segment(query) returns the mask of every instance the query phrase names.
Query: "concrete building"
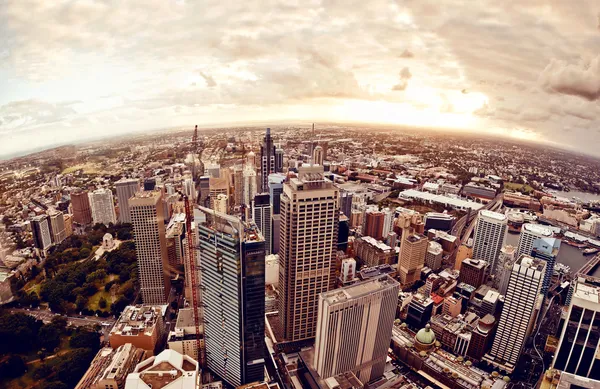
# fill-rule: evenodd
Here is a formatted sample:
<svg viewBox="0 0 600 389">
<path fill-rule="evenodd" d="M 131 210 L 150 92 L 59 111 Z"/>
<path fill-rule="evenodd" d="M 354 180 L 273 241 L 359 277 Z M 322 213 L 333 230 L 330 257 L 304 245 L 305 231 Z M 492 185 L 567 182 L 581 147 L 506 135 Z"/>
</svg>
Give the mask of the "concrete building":
<svg viewBox="0 0 600 389">
<path fill-rule="evenodd" d="M 138 179 L 122 179 L 115 183 L 116 192 L 119 208 L 119 221 L 122 223 L 131 223 L 131 217 L 129 205 L 129 199 L 134 196 L 134 194 L 140 190 L 140 183 Z"/>
<path fill-rule="evenodd" d="M 386 244 L 369 236 L 364 236 L 354 240 L 354 252 L 357 258 L 363 261 L 364 266 L 370 267 L 385 264 L 393 264 L 397 262 L 396 251 Z"/>
<path fill-rule="evenodd" d="M 478 321 L 476 326 L 471 333 L 471 339 L 467 353 L 469 357 L 478 361 L 482 359 L 491 346 L 491 342 L 495 333 L 496 321 L 493 315 L 487 314 Z"/>
<path fill-rule="evenodd" d="M 319 298 L 319 308 L 313 365 L 321 377 L 329 377 L 352 370 L 362 382 L 369 382 L 383 376 L 391 334 L 396 311 L 399 284 L 388 276 L 381 276 L 349 286 L 322 293 Z"/>
<path fill-rule="evenodd" d="M 195 184 L 192 178 L 188 176 L 183 180 L 182 191 L 190 200 L 195 200 L 196 198 Z"/>
<path fill-rule="evenodd" d="M 199 363 L 187 355 L 183 355 L 173 350 L 167 350 L 161 352 L 159 355 L 151 357 L 138 364 L 135 368 L 133 372 L 128 375 L 126 380 L 125 389 L 186 389 L 197 389 L 199 384 Z"/>
<path fill-rule="evenodd" d="M 150 355 L 154 355 L 160 340 L 163 335 L 163 315 L 161 306 L 147 305 L 138 305 L 134 306 L 128 306 L 124 309 L 119 318 L 109 333 L 109 340 L 110 346 L 114 349 L 129 343 L 140 349 L 146 350 Z"/>
<path fill-rule="evenodd" d="M 272 221 L 271 219 L 272 209 L 270 201 L 270 195 L 267 193 L 256 194 L 253 200 L 252 207 L 252 217 L 263 236 L 265 241 L 265 255 L 271 255 L 272 239 Z"/>
<path fill-rule="evenodd" d="M 377 240 L 382 240 L 383 236 L 384 225 L 385 219 L 385 215 L 383 212 L 375 211 L 366 211 L 365 218 L 365 226 L 363 232 L 363 236 L 369 236 Z"/>
<path fill-rule="evenodd" d="M 65 234 L 65 238 L 71 236 L 73 233 L 73 215 L 71 214 L 64 214 L 63 216 L 64 220 Z"/>
<path fill-rule="evenodd" d="M 436 271 L 440 269 L 442 265 L 443 257 L 443 250 L 441 245 L 437 242 L 433 241 L 429 241 L 425 258 L 425 265 L 431 269 L 431 270 Z"/>
<path fill-rule="evenodd" d="M 559 345 L 553 363 L 553 368 L 582 377 L 600 380 L 600 361 L 597 350 L 600 345 L 600 292 L 600 279 L 589 277 L 578 277 L 574 283 L 574 289 L 560 337 Z"/>
<path fill-rule="evenodd" d="M 340 278 L 340 283 L 345 286 L 353 283 L 357 280 L 356 275 L 356 260 L 353 258 L 344 258 L 341 263 Z"/>
<path fill-rule="evenodd" d="M 246 166 L 243 172 L 243 178 L 244 182 L 243 189 L 243 198 L 244 204 L 250 207 L 255 196 L 258 192 L 257 187 L 257 177 L 256 170 L 250 167 Z"/>
<path fill-rule="evenodd" d="M 163 202 L 162 193 L 158 191 L 146 191 L 137 193 L 129 200 L 137 257 L 137 262 L 142 299 L 145 304 L 167 304 L 170 291 L 170 277 L 167 271 L 169 267 Z"/>
<path fill-rule="evenodd" d="M 463 261 L 461 265 L 459 278 L 459 282 L 463 282 L 467 284 L 471 285 L 477 288 L 486 282 L 487 276 L 488 265 L 486 261 L 473 259 L 468 258 Z"/>
<path fill-rule="evenodd" d="M 284 152 L 283 148 L 279 145 L 276 147 L 275 154 L 275 173 L 279 173 L 283 172 Z"/>
<path fill-rule="evenodd" d="M 183 355 L 186 355 L 198 361 L 198 351 L 196 337 L 196 330 L 192 308 L 181 308 L 178 313 L 175 325 L 174 330 L 169 333 L 167 340 L 168 348 L 174 350 Z M 203 325 L 200 323 L 200 329 L 203 337 Z M 204 339 L 201 339 L 201 345 L 203 348 Z"/>
<path fill-rule="evenodd" d="M 103 189 L 98 189 L 88 194 L 92 213 L 92 219 L 94 224 L 100 223 L 107 225 L 111 223 L 116 224 L 116 215 L 112 191 L 109 189 L 105 188 Z"/>
<path fill-rule="evenodd" d="M 229 206 L 228 208 L 229 199 L 227 195 L 222 193 L 219 193 L 214 201 L 214 207 L 213 209 L 217 212 L 218 212 L 226 214 L 230 213 L 228 212 Z"/>
<path fill-rule="evenodd" d="M 505 243 L 507 231 L 507 217 L 503 214 L 486 210 L 479 211 L 477 222 L 474 233 L 473 248 L 473 259 L 480 259 L 486 261 L 491 269 L 496 269 L 497 260 L 501 250 Z"/>
<path fill-rule="evenodd" d="M 280 224 L 281 220 L 280 209 L 280 200 L 283 189 L 283 184 L 286 178 L 286 175 L 281 173 L 276 173 L 269 175 L 269 192 L 272 211 L 272 237 L 271 252 L 276 255 L 279 251 L 280 239 Z"/>
<path fill-rule="evenodd" d="M 545 261 L 522 255 L 513 266 L 503 309 L 500 318 L 496 335 L 491 350 L 483 357 L 487 362 L 509 373 L 514 370 L 526 340 L 531 333 L 541 302 L 540 294 L 546 269 Z"/>
<path fill-rule="evenodd" d="M 51 246 L 53 242 L 53 233 L 51 228 L 50 217 L 47 215 L 41 215 L 35 217 L 31 219 L 31 228 L 33 236 L 34 246 L 37 250 L 43 251 L 47 250 Z"/>
<path fill-rule="evenodd" d="M 184 255 L 185 251 L 186 223 L 186 218 L 185 213 L 175 213 L 171 218 L 166 228 L 166 233 L 165 235 L 167 248 L 168 262 L 171 268 L 184 263 L 185 256 Z"/>
<path fill-rule="evenodd" d="M 87 192 L 78 190 L 70 194 L 72 211 L 73 217 L 73 222 L 82 225 L 87 225 L 92 223 L 92 214 L 88 194 Z"/>
<path fill-rule="evenodd" d="M 313 163 L 316 165 L 323 166 L 324 158 L 323 148 L 319 145 L 318 145 L 314 148 L 313 153 Z"/>
<path fill-rule="evenodd" d="M 561 243 L 561 239 L 551 238 L 539 238 L 534 241 L 532 251 L 530 255 L 535 258 L 541 259 L 546 262 L 546 273 L 544 277 L 541 293 L 545 296 L 547 293 L 551 283 L 554 273 L 554 269 Z"/>
<path fill-rule="evenodd" d="M 426 237 L 420 234 L 414 233 L 406 236 L 401 245 L 398 264 L 398 273 L 401 283 L 404 285 L 412 284 L 420 278 L 420 274 L 425 262 L 425 257 L 428 247 L 428 241 Z"/>
<path fill-rule="evenodd" d="M 200 251 L 200 262 L 203 268 L 202 275 L 202 297 L 207 367 L 231 386 L 235 386 L 264 380 L 265 297 L 265 241 L 254 223 L 247 223 L 238 218 L 221 213 L 214 213 L 210 209 L 202 208 L 207 218 L 206 222 L 198 224 L 197 228 Z"/>
<path fill-rule="evenodd" d="M 137 365 L 146 358 L 147 354 L 145 350 L 136 347 L 129 342 L 115 349 L 108 347 L 102 348 L 97 354 L 91 363 L 89 368 L 74 389 L 124 389 L 127 375 L 133 371 Z"/>
<path fill-rule="evenodd" d="M 434 302 L 430 297 L 418 293 L 413 296 L 408 305 L 406 320 L 406 324 L 411 328 L 416 330 L 424 327 L 430 320 L 432 316 Z"/>
<path fill-rule="evenodd" d="M 260 166 L 261 176 L 259 188 L 261 193 L 267 191 L 268 187 L 268 178 L 270 174 L 276 172 L 275 167 L 275 156 L 276 152 L 272 137 L 271 138 L 270 128 L 267 128 L 266 131 L 261 148 Z M 254 198 L 250 195 L 249 199 L 250 201 Z M 250 205 L 250 202 L 246 203 Z"/>
<path fill-rule="evenodd" d="M 337 243 L 339 213 L 337 208 L 338 204 L 339 190 L 328 180 L 324 178 L 323 168 L 318 166 L 301 166 L 297 178 L 291 178 L 285 183 L 281 201 L 280 262 L 279 301 L 280 305 L 279 310 L 280 323 L 284 339 L 292 341 L 313 338 L 315 334 L 319 294 L 332 289 L 335 284 L 335 269 L 334 265 Z"/>
<path fill-rule="evenodd" d="M 50 226 L 52 233 L 52 242 L 55 244 L 59 244 L 67 237 L 65 227 L 64 217 L 61 211 L 54 210 L 50 210 L 48 213 L 50 222 Z"/>
<path fill-rule="evenodd" d="M 207 203 L 210 195 L 210 177 L 206 175 L 199 177 L 199 190 L 198 201 L 197 199 L 198 204 L 205 206 L 209 206 L 208 205 Z"/>
<path fill-rule="evenodd" d="M 531 255 L 532 253 L 534 242 L 536 239 L 545 238 L 551 238 L 553 235 L 552 230 L 545 226 L 537 224 L 526 223 L 522 226 L 520 234 L 519 241 L 516 252 L 515 257 L 519 259 L 522 254 Z"/>
<path fill-rule="evenodd" d="M 514 263 L 517 257 L 515 256 L 516 252 L 516 247 L 509 245 L 502 247 L 498 260 L 497 264 L 497 268 L 494 274 L 494 285 L 498 290 L 501 295 L 506 295 L 508 284 Z"/>
</svg>

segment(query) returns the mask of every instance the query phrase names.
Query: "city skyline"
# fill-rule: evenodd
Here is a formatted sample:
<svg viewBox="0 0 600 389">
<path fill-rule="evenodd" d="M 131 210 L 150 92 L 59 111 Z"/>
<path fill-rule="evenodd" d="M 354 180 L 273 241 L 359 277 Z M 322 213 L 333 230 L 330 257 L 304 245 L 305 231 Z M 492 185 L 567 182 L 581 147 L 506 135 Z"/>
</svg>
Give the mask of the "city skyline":
<svg viewBox="0 0 600 389">
<path fill-rule="evenodd" d="M 557 1 L 535 1 L 518 8 L 508 4 L 446 0 L 442 3 L 377 1 L 349 6 L 345 3 L 266 6 L 261 1 L 225 7 L 216 1 L 201 5 L 201 9 L 186 1 L 144 3 L 143 9 L 130 3 L 108 4 L 92 1 L 49 4 L 35 1 L 9 1 L 0 11 L 0 30 L 8 43 L 0 52 L 0 75 L 4 81 L 0 99 L 0 155 L 5 156 L 77 140 L 181 126 L 197 122 L 214 125 L 276 121 L 304 121 L 382 123 L 420 128 L 447 128 L 544 142 L 597 155 L 598 143 L 592 131 L 598 127 L 600 88 L 600 57 L 595 50 L 600 42 L 599 5 L 581 0 L 575 6 Z"/>
</svg>

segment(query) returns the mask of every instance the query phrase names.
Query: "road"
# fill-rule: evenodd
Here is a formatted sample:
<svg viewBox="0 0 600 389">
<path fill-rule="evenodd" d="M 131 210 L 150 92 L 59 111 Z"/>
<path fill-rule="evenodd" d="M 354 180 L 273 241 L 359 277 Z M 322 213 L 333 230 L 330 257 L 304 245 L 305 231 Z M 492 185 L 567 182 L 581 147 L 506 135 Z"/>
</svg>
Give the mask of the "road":
<svg viewBox="0 0 600 389">
<path fill-rule="evenodd" d="M 110 324 L 111 328 L 115 321 L 113 318 L 103 318 L 92 316 L 66 316 L 69 325 L 78 327 L 82 326 L 99 325 L 105 322 Z M 53 317 L 58 316 L 64 316 L 57 313 L 54 313 L 48 310 L 36 309 L 24 309 L 15 308 L 7 310 L 13 314 L 18 312 L 28 314 L 45 323 L 49 323 Z"/>
</svg>

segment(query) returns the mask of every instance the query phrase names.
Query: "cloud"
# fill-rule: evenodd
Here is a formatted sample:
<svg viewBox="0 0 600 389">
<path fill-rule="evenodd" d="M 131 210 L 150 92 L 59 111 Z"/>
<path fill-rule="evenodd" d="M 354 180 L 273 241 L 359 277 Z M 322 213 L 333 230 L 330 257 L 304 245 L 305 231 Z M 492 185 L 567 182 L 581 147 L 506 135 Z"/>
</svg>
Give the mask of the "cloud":
<svg viewBox="0 0 600 389">
<path fill-rule="evenodd" d="M 410 51 L 407 49 L 405 49 L 400 55 L 399 57 L 402 58 L 414 58 L 414 53 Z"/>
<path fill-rule="evenodd" d="M 557 93 L 576 96 L 592 101 L 596 100 L 600 98 L 600 55 L 590 60 L 583 60 L 576 64 L 572 64 L 559 60 L 552 60 L 541 73 L 539 79 L 540 84 L 548 93 Z"/>
<path fill-rule="evenodd" d="M 214 78 L 201 71 L 199 73 L 205 81 L 207 86 L 207 87 L 211 88 L 217 86 L 217 84 L 214 79 Z"/>
<path fill-rule="evenodd" d="M 404 67 L 400 72 L 399 74 L 400 78 L 400 81 L 392 87 L 392 91 L 403 91 L 407 88 L 408 84 L 408 82 L 412 77 L 412 75 L 408 67 Z"/>
</svg>

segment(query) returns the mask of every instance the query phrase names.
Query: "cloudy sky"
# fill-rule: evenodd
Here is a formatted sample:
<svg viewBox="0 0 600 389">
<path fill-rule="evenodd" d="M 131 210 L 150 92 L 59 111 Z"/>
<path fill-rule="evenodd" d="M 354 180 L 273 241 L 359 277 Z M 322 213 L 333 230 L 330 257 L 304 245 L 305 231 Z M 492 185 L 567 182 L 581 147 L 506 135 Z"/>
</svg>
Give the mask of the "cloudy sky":
<svg viewBox="0 0 600 389">
<path fill-rule="evenodd" d="M 549 142 L 600 155 L 600 2 L 596 0 L 477 0 L 297 0 L 191 1 L 1 0 L 0 5 L 0 155 L 87 138 L 173 126 L 278 120 L 335 121 L 363 121 L 467 130 Z"/>
</svg>

